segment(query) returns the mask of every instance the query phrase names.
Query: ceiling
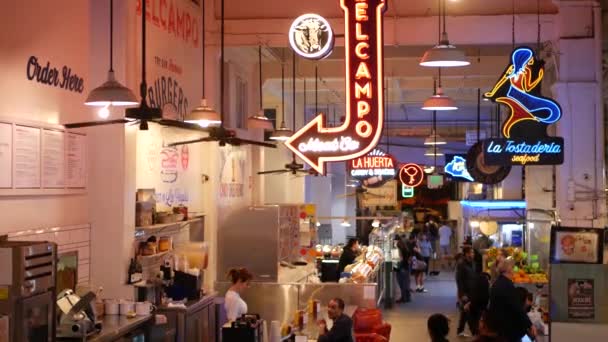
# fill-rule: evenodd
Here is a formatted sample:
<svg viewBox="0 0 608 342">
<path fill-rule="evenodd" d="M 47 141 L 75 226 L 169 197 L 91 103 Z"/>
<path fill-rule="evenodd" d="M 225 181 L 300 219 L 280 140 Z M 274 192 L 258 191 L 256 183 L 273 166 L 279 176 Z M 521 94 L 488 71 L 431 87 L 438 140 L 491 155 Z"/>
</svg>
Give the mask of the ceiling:
<svg viewBox="0 0 608 342">
<path fill-rule="evenodd" d="M 275 19 L 294 18 L 304 13 L 317 13 L 327 18 L 336 18 L 344 15 L 337 0 L 264 0 L 262 5 L 257 1 L 225 1 L 225 19 Z M 531 0 L 446 0 L 447 15 L 463 16 L 478 15 L 483 16 L 507 14 L 512 14 L 514 5 L 516 14 L 526 14 L 537 13 L 537 1 Z M 437 14 L 438 6 L 438 0 L 400 0 L 389 0 L 387 16 L 414 17 L 432 16 Z M 541 14 L 553 14 L 558 12 L 553 0 L 538 0 Z M 220 18 L 220 0 L 215 0 L 215 17 Z"/>
</svg>

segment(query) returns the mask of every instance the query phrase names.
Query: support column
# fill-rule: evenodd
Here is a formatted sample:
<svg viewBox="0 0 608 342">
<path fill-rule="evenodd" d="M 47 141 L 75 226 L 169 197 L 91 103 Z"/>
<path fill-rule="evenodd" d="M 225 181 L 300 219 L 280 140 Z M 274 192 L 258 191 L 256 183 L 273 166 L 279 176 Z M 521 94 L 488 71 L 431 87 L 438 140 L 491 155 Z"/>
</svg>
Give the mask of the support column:
<svg viewBox="0 0 608 342">
<path fill-rule="evenodd" d="M 565 138 L 565 147 L 564 164 L 557 167 L 557 206 L 563 226 L 572 226 L 604 228 L 606 214 L 604 164 L 604 128 L 602 98 L 602 76 L 601 9 L 599 3 L 588 1 L 559 1 L 558 38 L 551 55 L 557 62 L 557 80 L 553 87 L 554 98 L 561 104 L 563 115 L 557 126 L 557 135 Z"/>
</svg>

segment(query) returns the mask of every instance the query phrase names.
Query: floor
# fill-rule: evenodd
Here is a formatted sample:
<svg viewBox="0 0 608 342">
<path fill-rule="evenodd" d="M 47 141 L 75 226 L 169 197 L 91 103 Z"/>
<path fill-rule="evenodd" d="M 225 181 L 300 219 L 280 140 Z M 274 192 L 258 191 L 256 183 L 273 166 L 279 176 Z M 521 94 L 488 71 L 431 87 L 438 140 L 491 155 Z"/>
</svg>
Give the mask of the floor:
<svg viewBox="0 0 608 342">
<path fill-rule="evenodd" d="M 456 337 L 456 331 L 458 320 L 458 311 L 456 307 L 456 286 L 453 272 L 442 272 L 437 276 L 433 277 L 429 277 L 425 283 L 425 288 L 429 291 L 426 293 L 412 293 L 412 302 L 403 304 L 395 304 L 394 308 L 385 310 L 384 315 L 384 319 L 392 325 L 391 341 L 429 341 L 426 326 L 428 317 L 435 313 L 444 313 L 450 320 L 450 333 L 448 337 L 449 341 L 457 341 L 462 340 Z M 412 277 L 412 287 L 415 286 Z"/>
</svg>

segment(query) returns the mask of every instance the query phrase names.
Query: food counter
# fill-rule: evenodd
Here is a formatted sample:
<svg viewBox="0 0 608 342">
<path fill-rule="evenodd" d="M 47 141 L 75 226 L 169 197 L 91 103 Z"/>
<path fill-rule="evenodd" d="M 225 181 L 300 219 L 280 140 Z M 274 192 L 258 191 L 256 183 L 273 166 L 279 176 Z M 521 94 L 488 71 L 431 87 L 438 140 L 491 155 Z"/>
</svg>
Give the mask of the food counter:
<svg viewBox="0 0 608 342">
<path fill-rule="evenodd" d="M 161 306 L 157 309 L 157 313 L 167 316 L 167 324 L 156 326 L 153 331 L 152 341 L 156 341 L 155 337 L 160 336 L 163 341 L 173 341 L 177 342 L 192 341 L 215 341 L 217 336 L 218 316 L 216 309 L 216 294 L 204 295 L 200 300 L 191 300 L 180 306 L 169 306 L 165 305 Z"/>
<path fill-rule="evenodd" d="M 149 340 L 150 332 L 150 328 L 154 321 L 154 315 L 137 316 L 133 318 L 127 318 L 126 316 L 118 315 L 104 315 L 102 321 L 102 328 L 100 332 L 92 335 L 83 339 L 61 338 L 56 339 L 59 341 L 79 341 L 102 342 L 106 342 L 119 341 L 123 339 L 132 338 L 142 335 L 145 340 Z"/>
</svg>

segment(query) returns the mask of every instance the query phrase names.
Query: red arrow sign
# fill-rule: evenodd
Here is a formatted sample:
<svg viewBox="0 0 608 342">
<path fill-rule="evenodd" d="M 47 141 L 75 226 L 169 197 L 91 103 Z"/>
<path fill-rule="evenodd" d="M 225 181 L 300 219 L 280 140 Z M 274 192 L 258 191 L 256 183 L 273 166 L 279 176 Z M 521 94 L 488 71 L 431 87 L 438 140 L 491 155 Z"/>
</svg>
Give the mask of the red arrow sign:
<svg viewBox="0 0 608 342">
<path fill-rule="evenodd" d="M 321 174 L 325 174 L 325 166 L 326 162 L 346 161 L 365 155 L 376 146 L 381 136 L 384 119 L 383 84 L 383 15 L 386 9 L 386 0 L 339 0 L 345 15 L 346 112 L 343 124 L 338 127 L 325 127 L 325 114 L 320 114 L 293 135 L 285 144 L 294 153 Z"/>
</svg>

